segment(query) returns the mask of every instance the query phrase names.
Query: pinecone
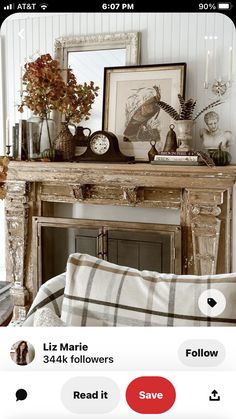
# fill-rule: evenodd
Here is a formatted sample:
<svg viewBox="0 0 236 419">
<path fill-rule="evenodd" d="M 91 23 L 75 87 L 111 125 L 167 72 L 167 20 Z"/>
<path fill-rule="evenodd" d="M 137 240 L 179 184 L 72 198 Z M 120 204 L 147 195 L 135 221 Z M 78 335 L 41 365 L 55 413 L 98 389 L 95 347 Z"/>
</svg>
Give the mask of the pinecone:
<svg viewBox="0 0 236 419">
<path fill-rule="evenodd" d="M 215 164 L 211 157 L 207 154 L 201 151 L 197 151 L 196 153 L 200 159 L 200 163 L 201 161 L 204 162 L 207 166 L 211 167 L 214 167 L 215 165 Z"/>
</svg>

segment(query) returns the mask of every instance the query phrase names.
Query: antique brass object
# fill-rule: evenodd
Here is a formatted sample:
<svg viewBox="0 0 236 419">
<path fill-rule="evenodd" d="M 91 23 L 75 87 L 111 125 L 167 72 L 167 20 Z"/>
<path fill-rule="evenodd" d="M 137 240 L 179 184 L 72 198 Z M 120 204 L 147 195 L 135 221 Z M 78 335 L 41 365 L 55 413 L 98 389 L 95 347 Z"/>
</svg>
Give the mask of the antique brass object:
<svg viewBox="0 0 236 419">
<path fill-rule="evenodd" d="M 155 140 L 151 140 L 150 142 L 151 148 L 148 153 L 149 162 L 153 161 L 156 154 L 157 156 L 158 152 L 155 146 L 156 145 L 156 141 Z"/>
<path fill-rule="evenodd" d="M 174 132 L 175 125 L 171 124 L 169 127 L 170 129 L 167 134 L 166 140 L 164 148 L 163 152 L 164 151 L 168 151 L 175 152 L 177 148 L 177 140 L 175 130 Z"/>
</svg>

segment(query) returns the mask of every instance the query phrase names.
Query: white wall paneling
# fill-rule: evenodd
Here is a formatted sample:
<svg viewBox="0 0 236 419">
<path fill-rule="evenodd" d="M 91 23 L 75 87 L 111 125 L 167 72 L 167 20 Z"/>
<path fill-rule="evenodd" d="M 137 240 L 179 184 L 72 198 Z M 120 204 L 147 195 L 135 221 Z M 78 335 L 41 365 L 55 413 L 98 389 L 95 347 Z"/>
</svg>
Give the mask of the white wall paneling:
<svg viewBox="0 0 236 419">
<path fill-rule="evenodd" d="M 208 14 L 186 13 L 182 14 L 162 13 L 135 13 L 119 14 L 70 13 L 66 14 L 17 14 L 10 17 L 3 23 L 1 32 L 5 43 L 5 53 L 4 60 L 8 75 L 7 82 L 6 102 L 7 112 L 13 124 L 19 117 L 16 105 L 19 101 L 20 64 L 34 54 L 48 52 L 53 54 L 53 45 L 56 37 L 65 36 L 126 31 L 140 31 L 142 35 L 141 64 L 149 64 L 183 62 L 187 63 L 186 97 L 192 97 L 197 99 L 197 109 L 201 109 L 204 105 L 214 98 L 212 92 L 203 88 L 205 69 L 206 52 L 209 48 L 214 59 L 210 64 L 210 80 L 220 76 L 224 79 L 228 76 L 228 58 L 230 45 L 235 51 L 235 28 L 233 22 L 225 15 L 216 13 Z M 217 110 L 220 116 L 220 123 L 223 128 L 236 132 L 236 121 L 233 115 L 236 99 L 236 89 L 234 82 L 224 103 Z M 199 128 L 205 125 L 201 116 L 195 125 L 194 145 L 197 149 L 199 142 Z M 234 142 L 231 148 L 233 159 L 236 163 L 236 143 Z M 24 40 L 19 35 L 19 31 L 23 29 Z M 235 56 L 234 58 L 234 78 L 235 76 Z M 206 40 L 205 36 L 214 38 Z M 7 103 L 8 98 L 12 99 Z"/>
<path fill-rule="evenodd" d="M 0 83 L 2 95 L 1 93 L 0 97 L 0 154 L 3 155 L 5 146 L 5 138 L 4 134 L 6 131 L 6 127 L 5 123 L 6 119 L 6 101 L 4 100 L 5 96 L 5 87 L 4 78 L 5 78 L 3 61 L 4 51 L 4 46 L 2 42 L 2 36 L 0 36 Z M 0 201 L 0 256 L 0 277 L 3 281 L 5 278 L 5 240 L 4 217 L 4 203 Z"/>
<path fill-rule="evenodd" d="M 9 17 L 2 25 L 1 34 L 4 44 L 2 49 L 4 69 L 7 75 L 5 86 L 4 103 L 2 114 L 9 115 L 12 124 L 16 123 L 19 117 L 16 106 L 19 102 L 20 74 L 20 64 L 37 52 L 53 54 L 55 38 L 64 36 L 135 31 L 141 32 L 141 64 L 158 64 L 182 62 L 187 62 L 186 98 L 194 97 L 197 101 L 197 111 L 215 98 L 211 91 L 203 88 L 204 82 L 206 54 L 208 48 L 214 57 L 214 61 L 211 65 L 211 82 L 220 75 L 224 80 L 228 74 L 228 68 L 229 46 L 233 47 L 234 55 L 233 72 L 234 82 L 223 104 L 216 109 L 220 116 L 220 124 L 223 129 L 231 130 L 236 138 L 236 120 L 235 116 L 236 100 L 235 65 L 235 27 L 233 23 L 228 17 L 218 13 L 185 13 L 181 14 L 175 13 L 110 13 L 70 13 L 66 14 L 15 14 Z M 194 129 L 194 146 L 198 149 L 199 141 L 199 128 L 205 126 L 204 120 L 201 116 L 196 122 Z M 236 140 L 234 140 L 231 149 L 233 160 L 236 164 Z M 23 29 L 24 40 L 19 35 L 19 31 Z M 114 217 L 117 209 L 113 208 Z M 24 116 L 28 117 L 27 111 Z M 99 214 L 95 213 L 98 219 Z M 210 35 L 214 39 L 209 39 Z M 234 267 L 236 271 L 236 262 Z"/>
<path fill-rule="evenodd" d="M 2 94 L 0 96 L 0 153 L 4 155 L 5 143 L 5 138 L 4 134 L 6 131 L 6 124 L 5 126 L 6 120 L 6 113 L 5 115 L 6 109 L 6 101 L 4 100 L 5 94 L 5 88 L 4 77 L 5 79 L 4 70 L 3 55 L 4 55 L 3 51 L 4 45 L 2 41 L 2 36 L 0 36 L 0 86 Z"/>
</svg>

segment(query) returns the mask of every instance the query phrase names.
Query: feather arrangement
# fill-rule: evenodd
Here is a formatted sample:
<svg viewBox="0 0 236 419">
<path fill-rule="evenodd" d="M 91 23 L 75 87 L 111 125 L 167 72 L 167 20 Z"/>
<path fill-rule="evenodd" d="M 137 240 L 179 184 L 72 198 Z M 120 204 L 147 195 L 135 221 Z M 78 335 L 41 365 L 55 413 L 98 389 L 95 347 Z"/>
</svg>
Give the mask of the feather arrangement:
<svg viewBox="0 0 236 419">
<path fill-rule="evenodd" d="M 218 99 L 212 102 L 205 107 L 194 116 L 193 115 L 194 110 L 197 102 L 192 99 L 188 99 L 186 102 L 184 99 L 179 93 L 178 95 L 179 102 L 180 104 L 180 108 L 179 112 L 178 112 L 170 105 L 163 101 L 158 101 L 158 105 L 166 112 L 175 120 L 191 120 L 195 121 L 201 114 L 209 109 L 219 105 L 223 103 L 220 99 Z"/>
</svg>

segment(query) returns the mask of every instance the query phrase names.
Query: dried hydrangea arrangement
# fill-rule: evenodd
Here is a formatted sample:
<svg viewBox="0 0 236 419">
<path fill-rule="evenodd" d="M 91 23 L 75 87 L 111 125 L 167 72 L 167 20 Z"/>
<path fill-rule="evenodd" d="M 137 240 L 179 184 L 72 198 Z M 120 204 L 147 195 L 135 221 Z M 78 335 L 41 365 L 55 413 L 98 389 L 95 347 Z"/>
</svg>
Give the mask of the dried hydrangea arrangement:
<svg viewBox="0 0 236 419">
<path fill-rule="evenodd" d="M 48 123 L 48 116 L 50 112 L 56 110 L 62 112 L 67 123 L 71 122 L 79 123 L 83 118 L 88 119 L 90 115 L 90 111 L 98 91 L 99 87 L 94 85 L 93 80 L 88 84 L 78 84 L 75 76 L 70 68 L 66 70 L 62 70 L 58 61 L 52 58 L 50 54 L 45 54 L 38 57 L 35 61 L 24 64 L 25 72 L 23 76 L 23 84 L 24 88 L 22 96 L 22 101 L 18 109 L 20 112 L 24 112 L 24 106 L 28 107 L 34 114 L 39 116 Z M 63 71 L 67 71 L 67 77 L 65 81 L 63 75 Z M 50 146 L 52 147 L 52 142 L 49 135 Z"/>
<path fill-rule="evenodd" d="M 67 123 L 71 122 L 78 123 L 82 121 L 83 119 L 88 120 L 90 116 L 90 112 L 95 99 L 98 94 L 99 87 L 94 85 L 94 81 L 90 81 L 90 83 L 77 84 L 77 79 L 70 68 L 66 70 L 67 72 L 67 81 L 65 87 L 64 94 L 57 103 L 57 110 L 61 112 L 64 116 Z"/>
<path fill-rule="evenodd" d="M 18 108 L 19 112 L 23 112 L 25 106 L 42 118 L 47 118 L 48 113 L 53 110 L 57 109 L 59 100 L 65 95 L 65 83 L 62 76 L 58 61 L 52 59 L 51 54 L 44 54 L 39 57 L 33 62 L 26 63 L 24 67 L 25 68 L 25 72 L 22 78 L 24 88 L 22 96 L 22 102 Z"/>
</svg>

